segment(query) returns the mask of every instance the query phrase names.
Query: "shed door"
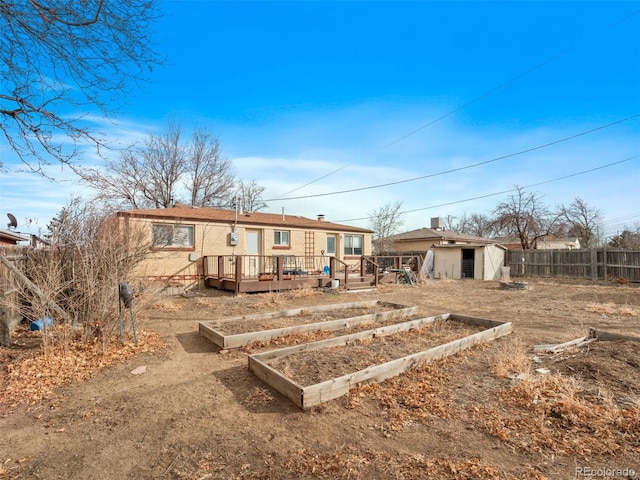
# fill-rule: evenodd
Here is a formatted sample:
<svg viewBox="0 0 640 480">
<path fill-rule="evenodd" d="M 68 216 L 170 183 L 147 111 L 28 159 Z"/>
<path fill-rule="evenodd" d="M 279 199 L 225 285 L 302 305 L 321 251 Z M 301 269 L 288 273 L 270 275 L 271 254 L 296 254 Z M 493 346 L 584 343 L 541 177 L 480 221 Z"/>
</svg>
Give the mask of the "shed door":
<svg viewBox="0 0 640 480">
<path fill-rule="evenodd" d="M 475 258 L 475 249 L 462 249 L 462 265 L 461 278 L 475 278 L 474 272 Z"/>
</svg>

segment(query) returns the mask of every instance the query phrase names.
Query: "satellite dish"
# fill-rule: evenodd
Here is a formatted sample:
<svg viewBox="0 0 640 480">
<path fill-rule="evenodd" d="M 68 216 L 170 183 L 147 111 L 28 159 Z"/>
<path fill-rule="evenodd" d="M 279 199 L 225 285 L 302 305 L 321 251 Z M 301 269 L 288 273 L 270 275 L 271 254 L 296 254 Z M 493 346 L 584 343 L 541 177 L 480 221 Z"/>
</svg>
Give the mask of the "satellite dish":
<svg viewBox="0 0 640 480">
<path fill-rule="evenodd" d="M 15 229 L 18 225 L 16 217 L 12 214 L 11 213 L 7 213 L 9 220 L 8 228 L 11 229 Z"/>
</svg>

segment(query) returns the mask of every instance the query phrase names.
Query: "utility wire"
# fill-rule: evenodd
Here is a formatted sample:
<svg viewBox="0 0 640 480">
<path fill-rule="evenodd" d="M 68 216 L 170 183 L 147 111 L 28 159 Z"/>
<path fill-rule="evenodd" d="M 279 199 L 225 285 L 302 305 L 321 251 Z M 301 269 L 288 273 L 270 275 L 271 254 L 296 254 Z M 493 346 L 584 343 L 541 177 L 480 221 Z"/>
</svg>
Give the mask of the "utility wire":
<svg viewBox="0 0 640 480">
<path fill-rule="evenodd" d="M 554 182 L 563 180 L 577 176 L 589 173 L 613 166 L 627 162 L 635 159 L 640 158 L 640 155 L 636 155 L 625 159 L 603 165 L 586 170 L 540 182 L 520 187 L 520 189 L 527 189 Z M 471 201 L 483 199 L 495 196 L 502 195 L 518 191 L 518 188 L 514 188 L 510 189 L 455 201 L 399 212 L 398 214 L 414 213 L 420 211 L 454 205 Z M 374 217 L 371 216 L 342 220 L 336 220 L 336 223 L 341 223 L 368 220 Z"/>
<path fill-rule="evenodd" d="M 412 131 L 380 147 L 378 151 L 384 150 L 427 128 L 464 109 L 474 103 L 496 92 L 559 58 L 576 48 L 572 46 L 546 59 L 532 67 L 472 99 L 450 111 Z M 276 198 L 267 201 L 287 200 L 283 197 L 297 191 L 326 178 L 347 168 L 353 164 L 346 164 L 341 167 L 322 176 L 293 189 Z M 622 18 L 602 29 L 603 32 L 610 30 L 634 16 L 640 13 L 640 10 L 637 10 Z M 308 198 L 306 197 L 294 197 L 297 198 Z"/>
<path fill-rule="evenodd" d="M 452 173 L 484 165 L 545 148 L 583 136 L 627 121 L 640 116 L 640 114 L 635 114 L 630 116 L 605 125 L 602 125 L 595 128 L 541 145 L 533 147 L 517 152 L 498 157 L 488 160 L 448 170 L 426 175 L 398 181 L 375 185 L 333 192 L 329 192 L 302 196 L 266 199 L 265 202 L 294 200 L 321 197 L 349 193 L 374 189 L 407 183 Z"/>
</svg>

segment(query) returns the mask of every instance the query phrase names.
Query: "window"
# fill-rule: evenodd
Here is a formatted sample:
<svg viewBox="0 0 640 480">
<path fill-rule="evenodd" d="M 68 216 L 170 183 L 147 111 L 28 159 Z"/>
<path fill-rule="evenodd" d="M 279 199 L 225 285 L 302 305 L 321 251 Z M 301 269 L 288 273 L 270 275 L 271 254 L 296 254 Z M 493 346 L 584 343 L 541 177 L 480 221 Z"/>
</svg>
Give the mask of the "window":
<svg viewBox="0 0 640 480">
<path fill-rule="evenodd" d="M 327 236 L 326 253 L 328 255 L 335 255 L 336 251 L 336 240 L 335 236 L 331 235 Z"/>
<path fill-rule="evenodd" d="M 278 230 L 274 231 L 274 245 L 279 246 L 289 246 L 289 231 L 276 231 Z"/>
<path fill-rule="evenodd" d="M 363 255 L 363 235 L 344 235 L 344 256 L 353 255 Z"/>
<path fill-rule="evenodd" d="M 152 226 L 153 246 L 157 248 L 194 248 L 194 225 L 168 224 L 153 224 Z"/>
</svg>

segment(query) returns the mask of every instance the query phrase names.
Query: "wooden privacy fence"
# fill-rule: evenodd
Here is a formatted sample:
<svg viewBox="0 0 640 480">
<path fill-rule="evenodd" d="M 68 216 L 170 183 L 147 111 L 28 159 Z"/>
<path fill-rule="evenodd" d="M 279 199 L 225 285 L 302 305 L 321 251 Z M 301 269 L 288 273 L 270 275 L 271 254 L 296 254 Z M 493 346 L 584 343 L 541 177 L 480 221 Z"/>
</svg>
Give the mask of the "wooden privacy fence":
<svg viewBox="0 0 640 480">
<path fill-rule="evenodd" d="M 583 278 L 595 280 L 612 280 L 621 279 L 630 282 L 640 282 L 640 250 L 614 250 L 599 248 L 600 249 L 568 250 L 509 250 L 505 258 L 506 266 L 510 267 L 510 275 L 515 276 L 531 276 L 554 277 Z"/>
</svg>

